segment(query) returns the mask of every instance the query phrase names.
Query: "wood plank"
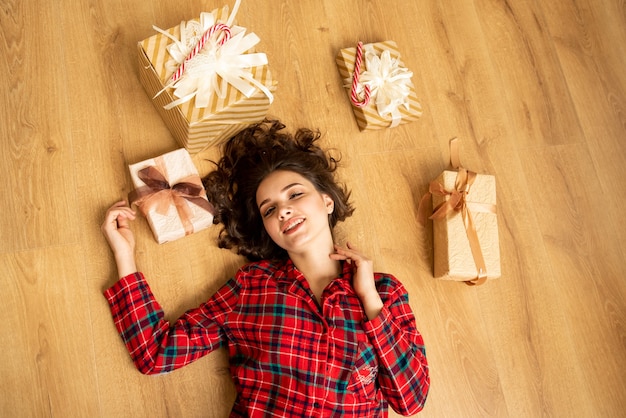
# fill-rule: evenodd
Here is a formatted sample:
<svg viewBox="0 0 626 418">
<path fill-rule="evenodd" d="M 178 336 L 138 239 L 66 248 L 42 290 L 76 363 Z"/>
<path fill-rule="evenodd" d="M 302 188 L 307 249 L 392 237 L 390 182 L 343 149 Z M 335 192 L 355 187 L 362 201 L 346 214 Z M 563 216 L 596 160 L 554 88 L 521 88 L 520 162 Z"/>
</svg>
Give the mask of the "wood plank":
<svg viewBox="0 0 626 418">
<path fill-rule="evenodd" d="M 569 92 L 549 32 L 545 30 L 546 24 L 542 11 L 535 1 L 521 1 L 498 3 L 479 1 L 475 2 L 483 17 L 481 24 L 485 38 L 485 46 L 489 51 L 502 83 L 502 95 L 510 112 L 510 121 L 517 135 L 516 144 L 519 149 L 542 145 L 554 145 L 578 142 L 583 140 L 578 117 L 572 104 Z"/>
<path fill-rule="evenodd" d="M 0 242 L 0 252 L 8 252 L 53 245 L 75 243 L 78 238 L 78 228 L 71 222 L 77 215 L 74 201 L 76 190 L 74 177 L 75 173 L 67 169 L 72 166 L 73 154 L 71 139 L 68 134 L 70 109 L 68 99 L 63 92 L 69 81 L 60 62 L 65 50 L 62 31 L 56 26 L 59 19 L 58 8 L 51 4 L 38 6 L 27 2 L 9 2 L 3 8 L 0 33 L 3 58 L 0 62 L 0 70 L 6 77 L 0 89 L 3 104 L 0 128 L 0 153 L 1 157 L 0 174 L 3 179 L 1 189 L 5 197 L 0 225 L 4 238 Z"/>
<path fill-rule="evenodd" d="M 612 403 L 623 397 L 623 391 L 614 389 L 624 385 L 626 378 L 621 372 L 626 364 L 626 353 L 624 349 L 624 326 L 621 318 L 626 317 L 626 285 L 623 280 L 601 280 L 606 277 L 614 278 L 623 277 L 623 266 L 621 254 L 603 244 L 607 237 L 615 236 L 614 227 L 608 222 L 596 222 L 582 213 L 595 213 L 604 204 L 593 197 L 592 187 L 595 183 L 589 157 L 584 145 L 575 145 L 531 153 L 526 157 L 527 175 L 539 182 L 546 173 L 551 180 L 544 195 L 534 199 L 533 204 L 537 211 L 549 211 L 559 215 L 552 218 L 541 218 L 538 223 L 544 245 L 551 261 L 551 269 L 561 311 L 566 314 L 566 327 L 562 333 L 571 335 L 571 344 L 577 353 L 571 357 L 591 365 L 601 358 L 605 370 L 601 376 L 596 377 L 586 368 L 581 372 L 584 377 L 575 387 L 587 386 L 586 391 L 595 401 L 595 409 L 609 414 Z M 592 310 L 581 308 L 585 306 L 595 306 Z M 582 181 L 582 177 L 593 180 L 589 182 Z M 591 252 L 602 256 L 590 257 Z M 577 343 L 585 339 L 584 345 Z M 562 365 L 564 371 L 567 365 Z"/>
<path fill-rule="evenodd" d="M 623 11 L 618 2 L 608 2 L 602 5 L 592 2 L 561 2 L 557 4 L 543 5 L 550 10 L 549 15 L 555 17 L 547 22 L 555 40 L 555 47 L 585 136 L 593 169 L 597 175 L 598 186 L 603 193 L 603 198 L 607 203 L 604 210 L 612 220 L 613 225 L 619 230 L 621 237 L 626 231 L 626 227 L 621 220 L 622 212 L 620 208 L 626 197 L 626 143 L 623 138 L 624 134 L 626 101 L 624 94 L 626 86 L 626 74 L 623 70 L 626 64 L 623 42 L 619 41 L 626 39 Z M 618 245 L 616 250 L 620 250 L 623 258 L 626 253 L 623 245 Z M 557 18 L 559 16 L 570 16 L 567 22 Z"/>
<path fill-rule="evenodd" d="M 0 255 L 3 289 L 0 293 L 0 304 L 5 312 L 0 331 L 0 350 L 3 354 L 2 369 L 3 378 L 0 383 L 0 411 L 6 416 L 96 416 L 100 409 L 97 375 L 95 364 L 91 323 L 90 296 L 82 264 L 68 261 L 81 258 L 83 249 L 78 245 L 72 245 L 11 253 Z"/>
</svg>

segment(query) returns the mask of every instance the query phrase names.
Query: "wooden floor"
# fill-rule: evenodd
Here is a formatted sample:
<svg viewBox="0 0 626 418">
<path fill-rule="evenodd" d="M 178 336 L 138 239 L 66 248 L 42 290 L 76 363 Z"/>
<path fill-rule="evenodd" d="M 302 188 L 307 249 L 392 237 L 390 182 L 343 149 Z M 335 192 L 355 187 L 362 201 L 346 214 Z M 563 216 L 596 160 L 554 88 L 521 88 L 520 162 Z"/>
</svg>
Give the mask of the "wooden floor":
<svg viewBox="0 0 626 418">
<path fill-rule="evenodd" d="M 321 129 L 325 146 L 337 148 L 344 156 L 341 177 L 352 187 L 357 213 L 340 228 L 340 238 L 350 238 L 375 260 L 377 269 L 394 273 L 406 284 L 428 352 L 433 384 L 423 417 L 618 417 L 626 411 L 626 220 L 626 5 L 623 0 L 422 0 L 243 0 L 237 22 L 258 34 L 279 85 L 270 113 L 294 129 L 301 126 Z M 153 24 L 165 29 L 224 4 L 219 0 L 126 2 L 118 0 L 63 1 L 0 0 L 0 157 L 1 161 L 0 240 L 0 417 L 225 417 L 234 398 L 224 351 L 215 353 L 173 374 L 147 378 L 136 371 L 115 330 L 102 291 L 116 280 L 113 259 L 99 229 L 106 208 L 132 189 L 126 165 L 178 148 L 138 81 L 136 42 L 154 34 Z M 432 279 L 432 230 L 417 225 L 417 205 L 428 184 L 448 165 L 448 140 L 459 136 L 463 163 L 469 170 L 496 175 L 502 278 L 476 288 Z M 397 41 L 425 111 L 421 120 L 392 129 L 359 133 L 333 59 L 339 48 L 388 39 Z M 143 217 L 134 223 L 138 261 L 171 319 L 208 298 L 233 272 L 243 260 L 215 246 L 216 227 L 165 245 L 156 244 Z M 203 175 L 219 151 L 213 148 L 194 158 Z"/>
</svg>

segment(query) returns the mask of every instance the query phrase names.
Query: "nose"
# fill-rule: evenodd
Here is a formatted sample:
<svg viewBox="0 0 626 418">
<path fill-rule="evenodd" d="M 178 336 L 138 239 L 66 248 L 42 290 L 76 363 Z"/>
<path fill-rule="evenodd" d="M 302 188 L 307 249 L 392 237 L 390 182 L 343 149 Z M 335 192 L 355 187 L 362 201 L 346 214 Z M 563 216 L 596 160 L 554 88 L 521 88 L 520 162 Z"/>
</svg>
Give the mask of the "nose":
<svg viewBox="0 0 626 418">
<path fill-rule="evenodd" d="M 283 205 L 279 207 L 278 211 L 279 217 L 281 220 L 286 218 L 287 216 L 291 215 L 292 211 L 292 210 L 291 206 L 287 205 Z"/>
</svg>

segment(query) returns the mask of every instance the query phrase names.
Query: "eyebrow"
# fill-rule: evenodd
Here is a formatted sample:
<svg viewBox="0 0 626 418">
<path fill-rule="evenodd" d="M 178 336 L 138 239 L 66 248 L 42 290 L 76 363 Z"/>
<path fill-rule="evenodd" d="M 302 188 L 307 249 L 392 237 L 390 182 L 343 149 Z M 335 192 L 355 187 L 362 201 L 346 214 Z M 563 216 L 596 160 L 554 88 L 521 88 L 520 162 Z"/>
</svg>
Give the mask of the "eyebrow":
<svg viewBox="0 0 626 418">
<path fill-rule="evenodd" d="M 295 186 L 302 186 L 302 184 L 300 183 L 294 182 L 284 187 L 280 192 L 282 193 Z M 259 203 L 258 207 L 260 210 L 262 206 L 271 201 L 270 200 L 269 198 L 268 198 Z"/>
</svg>

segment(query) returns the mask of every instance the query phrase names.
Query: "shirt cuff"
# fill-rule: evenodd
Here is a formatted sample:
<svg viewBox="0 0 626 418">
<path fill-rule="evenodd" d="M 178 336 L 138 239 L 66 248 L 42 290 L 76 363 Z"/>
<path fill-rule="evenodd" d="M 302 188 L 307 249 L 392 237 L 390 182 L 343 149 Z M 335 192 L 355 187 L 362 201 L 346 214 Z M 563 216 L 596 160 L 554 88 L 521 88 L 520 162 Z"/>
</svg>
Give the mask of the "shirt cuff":
<svg viewBox="0 0 626 418">
<path fill-rule="evenodd" d="M 111 287 L 103 292 L 103 293 L 110 305 L 119 297 L 121 291 L 125 289 L 133 289 L 143 285 L 147 284 L 146 280 L 141 272 L 136 272 L 121 278 Z"/>
<path fill-rule="evenodd" d="M 363 323 L 364 329 L 367 334 L 377 336 L 381 334 L 386 332 L 387 327 L 390 315 L 390 312 L 387 306 L 383 306 L 380 313 L 374 319 L 368 320 Z"/>
</svg>

